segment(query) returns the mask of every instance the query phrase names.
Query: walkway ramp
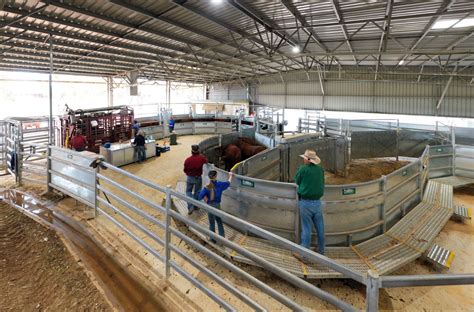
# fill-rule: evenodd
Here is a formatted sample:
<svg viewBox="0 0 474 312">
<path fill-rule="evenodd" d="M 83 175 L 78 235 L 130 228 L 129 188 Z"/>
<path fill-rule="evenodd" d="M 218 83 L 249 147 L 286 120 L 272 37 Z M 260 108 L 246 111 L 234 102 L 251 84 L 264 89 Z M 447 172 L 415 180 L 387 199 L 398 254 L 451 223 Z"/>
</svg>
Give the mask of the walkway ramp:
<svg viewBox="0 0 474 312">
<path fill-rule="evenodd" d="M 364 274 L 370 269 L 374 270 L 381 274 L 387 274 L 409 263 L 422 255 L 429 248 L 436 237 L 453 213 L 453 186 L 429 180 L 424 194 L 423 201 L 414 208 L 387 232 L 364 242 L 350 247 L 326 247 L 326 256 L 354 270 Z M 341 274 L 325 267 L 315 264 L 304 264 L 293 257 L 290 251 L 263 239 L 247 235 L 225 224 L 226 238 L 242 246 L 284 269 L 298 276 L 310 279 L 329 278 L 343 278 Z M 175 198 L 174 203 L 175 207 L 182 215 L 190 218 L 208 228 L 207 213 L 201 209 L 188 216 L 186 202 Z M 240 255 L 229 248 L 216 245 L 209 242 L 214 247 L 226 256 L 237 261 L 255 265 L 252 261 Z M 185 182 L 178 182 L 176 190 L 185 194 Z M 190 230 L 207 242 L 206 236 L 192 229 Z"/>
<path fill-rule="evenodd" d="M 445 184 L 451 185 L 455 188 L 470 184 L 474 184 L 474 179 L 472 178 L 456 176 L 446 176 L 448 177 L 444 177 L 433 179 L 433 181 L 434 181 Z"/>
</svg>

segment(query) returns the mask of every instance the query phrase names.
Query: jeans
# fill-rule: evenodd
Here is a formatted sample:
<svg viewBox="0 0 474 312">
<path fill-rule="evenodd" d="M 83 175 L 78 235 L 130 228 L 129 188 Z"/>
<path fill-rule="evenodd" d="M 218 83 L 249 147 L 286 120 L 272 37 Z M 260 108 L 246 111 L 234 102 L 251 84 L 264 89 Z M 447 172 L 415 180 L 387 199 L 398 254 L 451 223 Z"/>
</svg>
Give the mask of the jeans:
<svg viewBox="0 0 474 312">
<path fill-rule="evenodd" d="M 218 230 L 218 234 L 223 237 L 225 236 L 224 230 L 223 223 L 221 218 L 212 214 L 213 213 L 208 213 L 209 225 L 209 230 L 213 232 L 215 232 L 215 223 L 217 223 Z M 210 205 L 218 209 L 220 209 L 220 204 L 218 203 L 212 203 L 208 205 Z"/>
<path fill-rule="evenodd" d="M 188 176 L 187 175 L 186 184 L 186 195 L 197 200 L 202 187 L 202 180 L 201 176 L 196 177 Z M 188 210 L 191 211 L 193 210 L 193 205 L 189 203 L 188 204 Z"/>
<path fill-rule="evenodd" d="M 313 224 L 315 225 L 318 242 L 318 252 L 324 255 L 325 249 L 324 223 L 322 211 L 322 202 L 319 200 L 307 200 L 301 199 L 299 201 L 299 205 L 301 224 L 301 241 L 300 245 L 306 248 L 309 248 L 311 244 L 312 228 Z"/>
<path fill-rule="evenodd" d="M 141 162 L 146 160 L 146 157 L 145 146 L 135 146 L 134 149 L 135 154 L 134 157 L 138 162 Z"/>
</svg>

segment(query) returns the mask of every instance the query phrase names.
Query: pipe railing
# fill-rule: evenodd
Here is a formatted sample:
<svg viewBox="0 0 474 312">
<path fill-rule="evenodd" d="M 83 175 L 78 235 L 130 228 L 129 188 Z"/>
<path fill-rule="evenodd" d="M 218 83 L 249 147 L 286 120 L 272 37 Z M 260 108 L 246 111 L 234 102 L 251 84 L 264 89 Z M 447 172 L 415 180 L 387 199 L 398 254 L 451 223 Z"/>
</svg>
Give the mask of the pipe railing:
<svg viewBox="0 0 474 312">
<path fill-rule="evenodd" d="M 109 169 L 166 195 L 166 208 L 154 203 L 101 173 L 96 174 L 99 182 L 98 190 L 106 195 L 107 200 L 98 195 L 97 200 L 99 204 L 113 211 L 114 215 L 107 213 L 104 208 L 97 208 L 99 214 L 106 214 L 107 218 L 115 220 L 115 224 L 120 223 L 122 229 L 127 227 L 114 217 L 118 215 L 124 220 L 131 224 L 165 248 L 161 253 L 156 250 L 153 254 L 159 254 L 159 258 L 165 263 L 165 275 L 169 276 L 169 268 L 175 268 L 169 254 L 172 251 L 185 258 L 197 265 L 183 250 L 176 252 L 177 247 L 171 243 L 171 235 L 178 237 L 195 247 L 200 244 L 173 227 L 169 221 L 170 217 L 181 222 L 203 234 L 212 238 L 222 245 L 232 249 L 264 268 L 307 292 L 334 305 L 338 308 L 347 311 L 355 310 L 352 306 L 331 294 L 297 277 L 258 255 L 225 238 L 218 235 L 192 220 L 170 209 L 172 197 L 188 202 L 205 210 L 219 217 L 243 230 L 254 234 L 295 251 L 299 252 L 309 259 L 334 269 L 351 278 L 364 283 L 364 276 L 324 256 L 317 254 L 258 227 L 212 207 L 204 203 L 190 198 L 183 194 L 161 186 L 104 162 L 103 166 Z M 244 273 L 246 279 L 281 303 L 294 310 L 302 310 L 305 309 L 286 296 L 272 290 L 269 286 L 257 281 Z M 128 196 L 133 195 L 135 200 L 150 207 L 164 216 L 165 223 L 156 219 L 107 188 L 105 185 L 114 187 Z M 165 231 L 164 238 L 158 237 L 156 233 L 151 231 L 120 209 L 113 205 L 110 200 L 117 202 L 120 206 L 152 223 Z M 230 262 L 213 253 L 207 253 L 208 256 L 220 263 L 226 262 L 225 267 L 231 267 L 241 278 L 242 272 Z M 198 281 L 191 277 L 190 281 L 222 306 L 225 307 L 217 296 L 210 290 L 198 285 Z M 129 229 L 126 233 L 146 249 L 153 248 L 141 240 Z M 226 288 L 235 289 L 233 285 L 226 285 Z M 256 303 L 246 301 L 254 308 Z M 238 297 L 242 297 L 242 293 L 233 293 Z M 186 275 L 180 268 L 177 273 Z"/>
<path fill-rule="evenodd" d="M 236 311 L 234 307 L 187 271 L 171 257 L 171 252 L 191 265 L 231 293 L 242 302 L 254 310 L 266 310 L 260 304 L 226 280 L 222 279 L 173 242 L 172 237 L 178 238 L 244 279 L 282 304 L 294 310 L 305 310 L 299 304 L 257 279 L 212 250 L 205 247 L 198 241 L 180 231 L 171 222 L 171 218 L 185 224 L 196 231 L 235 251 L 260 266 L 299 288 L 318 298 L 326 301 L 343 310 L 352 311 L 354 307 L 331 294 L 297 277 L 249 250 L 209 230 L 203 226 L 171 209 L 173 198 L 190 203 L 221 218 L 227 223 L 245 233 L 251 233 L 273 243 L 300 254 L 308 260 L 329 268 L 347 277 L 366 285 L 366 311 L 378 311 L 379 293 L 380 288 L 427 286 L 458 285 L 474 284 L 474 274 L 389 276 L 379 276 L 374 272 L 368 270 L 367 275 L 355 271 L 331 259 L 307 249 L 227 213 L 188 197 L 184 194 L 132 174 L 105 162 L 101 162 L 99 167 L 106 168 L 133 181 L 165 195 L 165 207 L 139 194 L 113 179 L 110 175 L 105 176 L 100 169 L 95 176 L 95 203 L 86 204 L 108 219 L 140 245 L 164 263 L 165 275 L 168 279 L 171 268 L 199 289 L 227 311 Z M 159 220 L 144 210 L 137 207 L 136 201 L 163 215 L 165 221 Z M 132 216 L 136 215 L 156 226 L 164 232 L 161 236 Z M 130 227 L 132 227 L 142 233 L 155 244 L 159 245 L 160 249 L 156 248 L 142 236 L 138 236 Z M 118 190 L 124 194 L 126 198 L 111 190 L 110 187 Z M 423 155 L 429 157 L 429 147 Z M 50 156 L 48 161 L 55 161 L 54 157 Z M 61 159 L 63 164 L 68 160 Z M 132 197 L 134 202 L 129 202 Z M 71 163 L 71 167 L 76 165 Z"/>
<path fill-rule="evenodd" d="M 419 275 L 385 276 L 380 276 L 376 273 L 370 270 L 369 269 L 367 277 L 366 307 L 366 311 L 378 311 L 379 297 L 379 292 L 380 288 L 414 287 L 439 286 L 473 285 L 474 285 L 474 273 L 466 274 L 447 274 Z"/>
</svg>

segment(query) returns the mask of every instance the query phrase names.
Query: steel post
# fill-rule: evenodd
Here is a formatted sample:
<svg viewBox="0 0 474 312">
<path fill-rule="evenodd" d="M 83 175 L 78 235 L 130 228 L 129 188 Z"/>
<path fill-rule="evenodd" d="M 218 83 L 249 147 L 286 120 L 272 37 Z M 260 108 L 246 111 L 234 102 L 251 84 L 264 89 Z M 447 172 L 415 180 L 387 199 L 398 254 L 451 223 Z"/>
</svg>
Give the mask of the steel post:
<svg viewBox="0 0 474 312">
<path fill-rule="evenodd" d="M 94 200 L 94 213 L 93 218 L 97 217 L 98 201 L 99 192 L 98 185 L 99 181 L 98 180 L 98 174 L 99 168 L 100 166 L 98 165 L 94 173 L 94 182 L 95 180 L 94 186 L 95 192 L 94 190 L 95 195 Z M 48 184 L 49 186 L 49 183 Z"/>
<path fill-rule="evenodd" d="M 169 278 L 170 274 L 170 242 L 171 234 L 170 227 L 171 217 L 170 213 L 171 203 L 171 187 L 167 184 L 166 191 L 166 212 L 165 219 L 166 217 L 165 228 L 165 275 L 167 279 Z"/>
<path fill-rule="evenodd" d="M 53 129 L 53 100 L 52 87 L 53 63 L 53 38 L 51 34 L 49 37 L 49 54 L 50 62 L 49 85 L 49 123 L 48 121 L 49 126 L 48 145 L 52 145 L 53 143 L 54 130 Z M 53 189 L 50 187 L 51 177 L 50 173 L 51 167 L 51 161 L 48 157 L 47 164 L 47 188 L 49 192 Z"/>
<path fill-rule="evenodd" d="M 399 121 L 397 118 L 397 122 L 396 139 L 396 159 L 398 162 L 399 158 L 399 140 L 400 142 L 399 134 L 400 132 Z"/>
<path fill-rule="evenodd" d="M 455 138 L 455 134 L 454 127 L 451 127 L 451 135 L 452 153 L 452 175 L 455 176 L 456 174 L 456 149 Z"/>
<path fill-rule="evenodd" d="M 371 312 L 378 311 L 379 297 L 380 278 L 378 274 L 374 271 L 372 270 L 368 270 L 367 274 L 366 295 L 366 310 L 367 312 Z"/>
<path fill-rule="evenodd" d="M 382 233 L 385 233 L 386 231 L 386 211 L 387 191 L 387 178 L 384 174 L 382 177 L 381 183 L 382 185 L 381 186 L 383 194 L 383 202 L 381 205 L 381 210 L 380 212 L 381 216 L 380 216 L 382 221 L 383 219 L 382 229 Z"/>
</svg>

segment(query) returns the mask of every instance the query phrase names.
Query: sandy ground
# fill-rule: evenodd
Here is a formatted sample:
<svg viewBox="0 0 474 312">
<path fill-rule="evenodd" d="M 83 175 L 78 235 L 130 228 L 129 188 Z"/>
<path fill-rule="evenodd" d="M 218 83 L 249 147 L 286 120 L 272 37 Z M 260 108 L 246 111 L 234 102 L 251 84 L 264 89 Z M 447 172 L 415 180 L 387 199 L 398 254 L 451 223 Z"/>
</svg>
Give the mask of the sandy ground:
<svg viewBox="0 0 474 312">
<path fill-rule="evenodd" d="M 113 311 L 103 298 L 101 294 L 91 282 L 83 269 L 69 253 L 55 232 L 46 228 L 27 217 L 5 203 L 0 202 L 0 241 L 1 245 L 0 254 L 0 311 Z"/>
<path fill-rule="evenodd" d="M 175 306 L 172 310 L 191 311 L 214 311 L 220 309 L 208 297 L 174 271 L 168 282 L 164 282 L 163 267 L 160 261 L 130 238 L 103 216 L 82 222 L 94 238 L 99 242 L 138 278 L 166 305 L 170 307 Z M 455 287 L 435 287 L 405 288 L 381 290 L 380 297 L 380 308 L 384 310 L 474 310 L 474 286 L 457 286 Z M 179 145 L 171 147 L 171 151 L 149 160 L 142 164 L 134 164 L 123 167 L 127 171 L 162 185 L 174 186 L 178 180 L 183 180 L 182 163 L 190 152 L 190 145 L 209 137 L 207 135 L 178 137 Z M 472 259 L 474 255 L 474 229 L 471 221 L 463 224 L 450 221 L 443 231 L 436 239 L 437 243 L 456 252 L 456 257 L 449 273 L 461 273 L 474 272 L 474 263 Z M 271 311 L 286 311 L 286 308 L 238 276 L 194 250 L 173 236 L 172 243 L 191 255 L 197 260 L 234 285 Z M 281 280 L 274 275 L 252 266 L 236 263 L 235 264 L 310 310 L 333 310 L 331 306 Z M 314 280 L 312 283 L 348 302 L 360 309 L 365 309 L 365 288 L 360 284 L 347 280 Z M 241 311 L 250 309 L 177 255 L 172 253 L 172 260 Z M 136 193 L 158 204 L 162 203 L 164 194 L 139 185 L 130 179 L 107 170 L 103 173 L 124 185 Z M 430 266 L 419 260 L 393 274 L 428 274 L 437 272 Z M 69 199 L 61 202 L 58 208 L 79 220 L 84 216 L 84 207 L 74 205 L 73 200 Z M 104 187 L 110 188 L 144 211 L 162 221 L 162 216 L 156 209 L 139 203 L 135 198 L 115 189 L 105 183 Z M 455 200 L 474 207 L 474 188 L 466 188 L 455 194 Z M 133 214 L 134 219 L 139 220 L 158 236 L 163 237 L 163 231 L 156 225 L 149 222 Z M 128 228 L 150 245 L 161 251 L 161 246 L 133 227 Z M 400 165 L 391 163 L 389 171 Z M 370 172 L 367 168 L 362 167 L 360 172 Z M 116 200 L 111 199 L 111 203 L 120 207 Z M 375 167 L 370 161 L 369 167 Z M 121 218 L 112 212 L 117 219 Z"/>
<path fill-rule="evenodd" d="M 339 185 L 344 184 L 359 183 L 374 180 L 384 175 L 386 175 L 404 166 L 410 162 L 401 160 L 397 161 L 393 159 L 383 158 L 375 158 L 373 159 L 357 159 L 352 161 L 348 169 L 348 175 L 345 177 L 337 176 L 329 172 L 325 172 L 325 183 L 331 185 Z"/>
</svg>

